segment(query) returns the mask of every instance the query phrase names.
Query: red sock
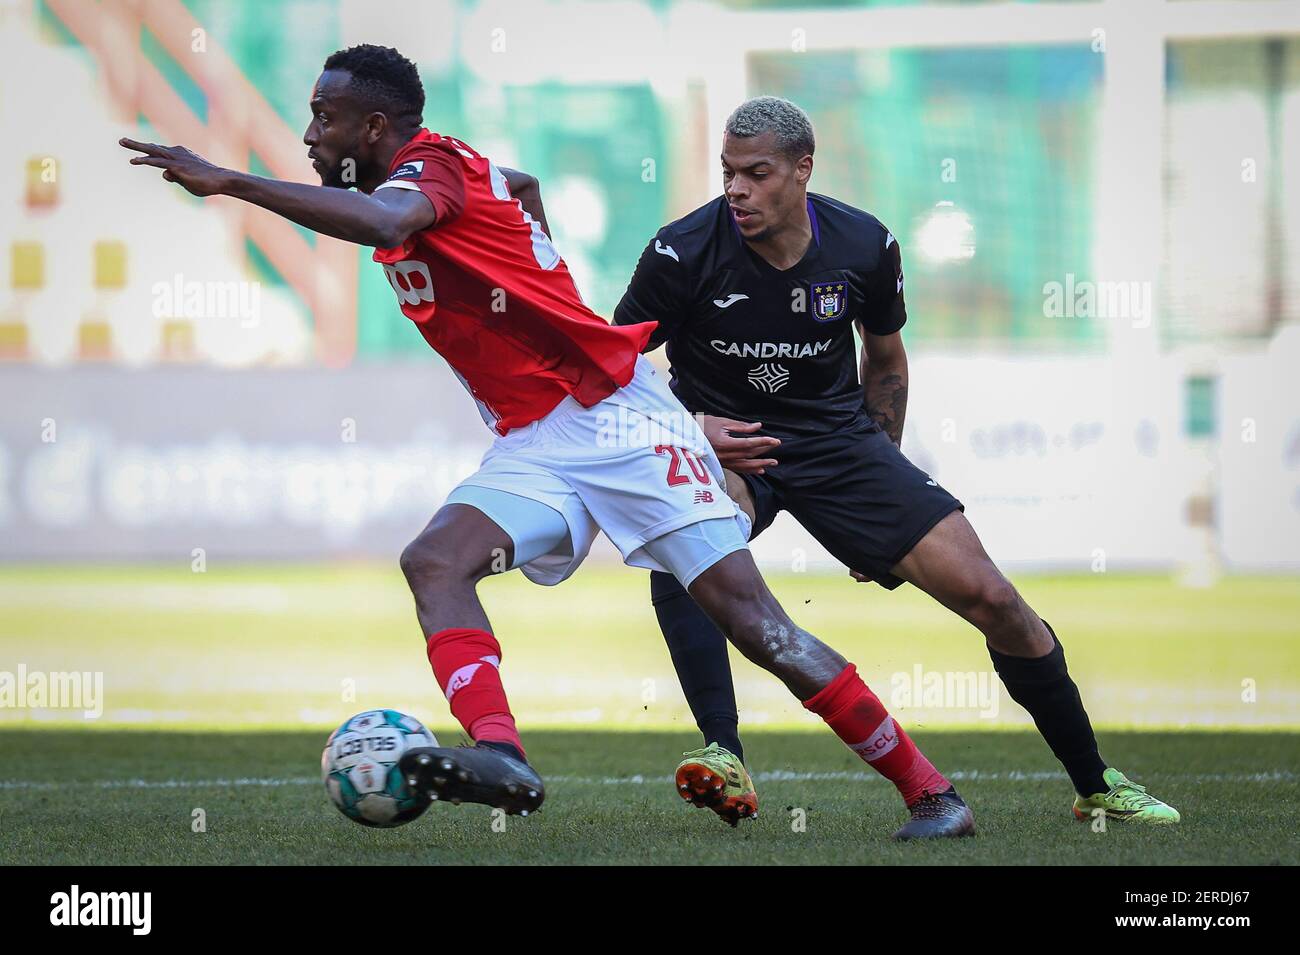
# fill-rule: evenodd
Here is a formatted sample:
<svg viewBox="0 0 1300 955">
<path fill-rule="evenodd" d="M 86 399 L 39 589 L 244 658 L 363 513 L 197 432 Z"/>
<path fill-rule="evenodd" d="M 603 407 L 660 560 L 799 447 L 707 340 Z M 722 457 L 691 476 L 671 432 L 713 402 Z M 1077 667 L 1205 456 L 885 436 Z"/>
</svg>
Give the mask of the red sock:
<svg viewBox="0 0 1300 955">
<path fill-rule="evenodd" d="M 491 633 L 477 629 L 446 629 L 430 635 L 427 642 L 428 657 L 434 673 L 448 700 L 452 713 L 474 741 L 486 740 L 510 743 L 524 753 L 519 734 L 512 716 L 498 670 L 501 654 L 500 646 Z"/>
<path fill-rule="evenodd" d="M 905 802 L 909 806 L 927 792 L 934 793 L 946 791 L 951 785 L 934 767 L 890 716 L 882 703 L 857 674 L 855 665 L 849 664 L 839 675 L 813 697 L 803 703 L 804 707 L 820 716 L 846 744 L 897 787 Z"/>
</svg>

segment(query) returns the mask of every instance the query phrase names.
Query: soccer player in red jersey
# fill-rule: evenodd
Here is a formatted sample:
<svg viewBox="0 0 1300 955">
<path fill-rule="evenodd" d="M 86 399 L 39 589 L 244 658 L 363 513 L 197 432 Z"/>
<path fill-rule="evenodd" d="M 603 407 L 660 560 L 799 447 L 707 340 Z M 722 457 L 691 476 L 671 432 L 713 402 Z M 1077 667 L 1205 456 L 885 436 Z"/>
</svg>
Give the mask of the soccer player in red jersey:
<svg viewBox="0 0 1300 955">
<path fill-rule="evenodd" d="M 311 95 L 312 119 L 303 139 L 324 188 L 267 179 L 217 167 L 187 149 L 123 140 L 135 164 L 156 167 L 196 196 L 229 195 L 261 206 L 317 232 L 373 247 L 404 312 L 460 378 L 497 437 L 477 472 L 463 482 L 401 556 L 435 676 L 474 747 L 415 749 L 399 765 L 416 791 L 431 798 L 485 803 L 516 814 L 535 810 L 545 797 L 542 781 L 529 764 L 498 673 L 502 652 L 476 594 L 477 581 L 508 566 L 547 586 L 564 580 L 582 562 L 598 530 L 608 535 L 629 565 L 671 573 L 743 654 L 772 673 L 871 765 L 894 782 L 910 807 L 925 793 L 950 792 L 953 787 L 923 756 L 843 657 L 792 622 L 762 581 L 746 544 L 750 520 L 729 498 L 721 465 L 695 421 L 641 354 L 656 324 L 612 326 L 586 307 L 544 228 L 535 179 L 502 170 L 462 141 L 421 128 L 424 92 L 415 65 L 390 48 L 362 45 L 330 55 Z M 967 835 L 974 830 L 970 810 L 957 799 L 946 814 L 918 813 L 896 834 L 903 838 Z"/>
</svg>

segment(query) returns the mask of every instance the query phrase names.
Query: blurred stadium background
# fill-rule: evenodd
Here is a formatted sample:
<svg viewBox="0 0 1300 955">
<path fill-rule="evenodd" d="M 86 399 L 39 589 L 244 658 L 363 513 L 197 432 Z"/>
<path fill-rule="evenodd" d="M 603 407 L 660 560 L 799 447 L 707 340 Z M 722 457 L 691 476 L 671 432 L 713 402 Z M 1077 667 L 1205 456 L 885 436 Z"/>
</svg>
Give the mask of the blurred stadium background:
<svg viewBox="0 0 1300 955">
<path fill-rule="evenodd" d="M 589 304 L 609 316 L 648 237 L 720 190 L 716 159 L 724 116 L 748 94 L 783 94 L 809 110 L 819 134 L 813 188 L 874 212 L 900 237 L 908 272 L 912 382 L 904 451 L 962 498 L 987 547 L 1062 635 L 1096 720 L 1106 725 L 1296 726 L 1300 708 L 1300 4 L 1283 0 L 1108 0 L 1069 2 L 506 2 L 322 0 L 0 0 L 0 255 L 0 668 L 105 673 L 104 725 L 326 725 L 371 705 L 398 706 L 444 728 L 449 720 L 428 672 L 396 556 L 489 443 L 466 394 L 402 316 L 369 251 L 315 236 L 232 200 L 200 201 L 127 164 L 118 136 L 184 143 L 217 162 L 283 178 L 312 181 L 301 138 L 311 86 L 329 52 L 360 41 L 393 44 L 419 63 L 429 97 L 424 122 L 540 179 L 551 226 Z M 486 600 L 506 649 L 506 679 L 524 725 L 691 726 L 651 612 L 644 573 L 617 568 L 607 547 L 567 585 L 550 592 L 511 578 L 485 583 Z M 878 683 L 924 671 L 986 673 L 990 666 L 976 633 L 914 593 L 855 586 L 796 524 L 779 523 L 755 550 L 796 618 L 851 653 Z M 737 673 L 744 720 L 771 726 L 805 721 L 777 683 L 740 661 Z M 893 700 L 903 718 L 928 725 L 1024 723 L 1010 703 L 991 720 L 974 705 Z M 0 727 L 83 720 L 80 712 L 0 707 Z"/>
</svg>

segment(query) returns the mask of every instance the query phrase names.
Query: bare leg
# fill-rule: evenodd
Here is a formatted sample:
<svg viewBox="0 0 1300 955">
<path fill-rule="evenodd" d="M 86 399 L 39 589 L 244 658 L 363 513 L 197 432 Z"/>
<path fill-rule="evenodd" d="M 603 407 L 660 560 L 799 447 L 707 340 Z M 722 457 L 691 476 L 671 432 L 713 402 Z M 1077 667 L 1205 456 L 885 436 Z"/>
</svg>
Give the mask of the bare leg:
<svg viewBox="0 0 1300 955">
<path fill-rule="evenodd" d="M 401 566 L 415 598 L 417 615 L 427 642 L 428 659 L 453 715 L 476 745 L 471 748 L 424 747 L 408 750 L 398 763 L 411 788 L 433 799 L 484 803 L 511 813 L 528 814 L 539 807 L 544 799 L 544 783 L 528 764 L 500 677 L 501 652 L 476 592 L 477 582 L 491 573 L 504 571 L 512 564 L 514 543 L 507 533 L 479 509 L 463 504 L 446 504 L 401 555 Z"/>
<path fill-rule="evenodd" d="M 745 657 L 777 676 L 807 709 L 822 717 L 841 740 L 897 787 L 914 818 L 894 835 L 900 839 L 966 835 L 974 831 L 973 816 L 948 782 L 919 750 L 849 663 L 841 655 L 792 622 L 759 575 L 748 549 L 729 553 L 693 581 L 690 594 Z"/>
<path fill-rule="evenodd" d="M 892 571 L 897 576 L 912 583 L 981 630 L 995 667 L 1010 696 L 1030 714 L 1038 729 L 1071 778 L 1077 792 L 1085 796 L 1106 790 L 1104 762 L 1099 755 L 1097 741 L 1076 684 L 1069 675 L 1064 653 L 1052 632 L 993 564 L 965 516 L 955 511 L 934 527 Z"/>
<path fill-rule="evenodd" d="M 1042 621 L 987 555 L 973 528 L 962 513 L 954 511 L 937 524 L 892 570 L 895 575 L 913 584 L 978 628 L 992 649 L 1010 656 L 1036 658 L 1050 653 L 1055 642 Z"/>
<path fill-rule="evenodd" d="M 690 594 L 744 656 L 775 675 L 801 700 L 808 700 L 840 674 L 848 664 L 843 657 L 792 621 L 763 581 L 749 551 L 740 550 L 726 556 L 696 578 L 689 590 Z"/>
<path fill-rule="evenodd" d="M 512 564 L 514 544 L 509 535 L 478 509 L 462 504 L 452 504 L 442 507 L 418 537 L 406 547 L 401 557 L 401 566 L 415 599 L 418 618 L 425 636 L 451 628 L 472 628 L 491 632 L 491 627 L 476 592 L 476 584 L 491 573 L 505 570 Z"/>
</svg>

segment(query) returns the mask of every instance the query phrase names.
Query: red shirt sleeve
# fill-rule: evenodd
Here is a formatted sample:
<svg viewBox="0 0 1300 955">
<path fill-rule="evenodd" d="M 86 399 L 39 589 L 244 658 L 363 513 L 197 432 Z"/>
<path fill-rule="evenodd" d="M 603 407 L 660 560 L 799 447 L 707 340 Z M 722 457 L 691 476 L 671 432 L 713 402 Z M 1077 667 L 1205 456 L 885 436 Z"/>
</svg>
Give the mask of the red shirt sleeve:
<svg viewBox="0 0 1300 955">
<path fill-rule="evenodd" d="M 464 172 L 460 158 L 448 149 L 435 145 L 422 144 L 411 149 L 389 176 L 377 189 L 398 188 L 421 192 L 428 198 L 435 211 L 435 226 L 442 226 L 453 220 L 463 211 L 465 199 L 465 183 Z"/>
</svg>

